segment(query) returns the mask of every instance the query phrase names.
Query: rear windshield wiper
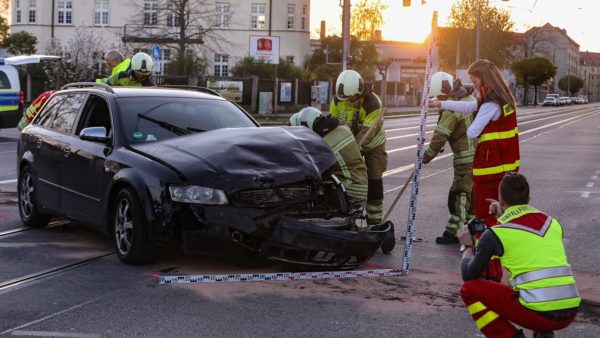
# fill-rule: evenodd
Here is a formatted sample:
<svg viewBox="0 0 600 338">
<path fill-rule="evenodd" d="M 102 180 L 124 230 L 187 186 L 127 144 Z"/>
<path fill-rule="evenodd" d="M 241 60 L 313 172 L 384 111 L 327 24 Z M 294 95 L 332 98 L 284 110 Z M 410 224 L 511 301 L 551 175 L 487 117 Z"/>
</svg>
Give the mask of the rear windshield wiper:
<svg viewBox="0 0 600 338">
<path fill-rule="evenodd" d="M 178 135 L 187 135 L 196 132 L 203 132 L 204 130 L 194 128 L 190 127 L 183 128 L 164 121 L 158 120 L 147 116 L 143 114 L 137 114 L 137 116 L 143 119 L 153 122 L 162 127 Z"/>
</svg>

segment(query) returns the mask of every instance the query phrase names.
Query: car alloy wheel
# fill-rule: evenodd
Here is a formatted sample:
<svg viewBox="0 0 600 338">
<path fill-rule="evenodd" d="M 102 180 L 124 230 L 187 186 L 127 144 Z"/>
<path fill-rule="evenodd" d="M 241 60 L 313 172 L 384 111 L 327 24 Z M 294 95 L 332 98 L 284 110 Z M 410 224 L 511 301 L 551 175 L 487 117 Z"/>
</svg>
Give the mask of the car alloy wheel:
<svg viewBox="0 0 600 338">
<path fill-rule="evenodd" d="M 115 226 L 115 239 L 118 251 L 121 255 L 126 256 L 130 251 L 133 242 L 134 230 L 129 201 L 127 198 L 123 198 L 118 201 L 117 206 L 115 212 L 115 218 L 114 222 Z"/>
<path fill-rule="evenodd" d="M 28 171 L 23 174 L 20 185 L 19 202 L 20 210 L 23 217 L 28 219 L 32 217 L 34 210 L 33 198 L 34 194 L 34 190 L 33 181 L 30 173 Z"/>
</svg>

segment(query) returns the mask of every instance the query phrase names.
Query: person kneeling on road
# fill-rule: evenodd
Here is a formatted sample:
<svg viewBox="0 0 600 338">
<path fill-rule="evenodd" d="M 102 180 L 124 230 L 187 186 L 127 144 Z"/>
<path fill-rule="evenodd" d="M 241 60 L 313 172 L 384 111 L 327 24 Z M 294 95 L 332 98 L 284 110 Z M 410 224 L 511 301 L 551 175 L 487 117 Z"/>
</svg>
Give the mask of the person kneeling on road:
<svg viewBox="0 0 600 338">
<path fill-rule="evenodd" d="M 441 152 L 446 142 L 448 142 L 453 152 L 453 160 L 454 178 L 448 194 L 448 208 L 450 214 L 442 236 L 436 238 L 436 244 L 451 244 L 458 243 L 457 231 L 465 226 L 468 220 L 473 217 L 472 198 L 473 180 L 472 173 L 473 157 L 478 139 L 468 139 L 467 131 L 473 120 L 472 113 L 463 117 L 461 113 L 449 110 L 440 110 L 438 122 L 429 146 L 424 154 L 423 163 L 427 164 Z M 476 101 L 475 97 L 464 87 L 459 79 L 454 80 L 450 74 L 442 72 L 433 73 L 431 80 L 430 97 L 434 97 L 440 101 Z"/>
<path fill-rule="evenodd" d="M 460 291 L 461 296 L 477 326 L 486 337 L 526 337 L 521 330 L 517 330 L 512 323 L 534 331 L 534 337 L 554 337 L 553 330 L 559 330 L 568 326 L 575 318 L 581 299 L 578 293 L 572 271 L 567 259 L 563 243 L 563 228 L 557 220 L 530 206 L 529 185 L 524 175 L 508 172 L 501 181 L 499 189 L 499 202 L 490 199 L 489 213 L 497 217 L 499 224 L 484 231 L 478 243 L 474 257 L 471 250 L 464 250 L 461 270 L 464 283 Z M 508 285 L 490 281 L 478 279 L 492 256 L 500 256 L 501 263 L 511 274 Z M 460 232 L 460 241 L 469 249 L 473 247 L 472 236 L 464 227 Z M 480 221 L 482 230 L 485 229 L 484 222 Z"/>
<path fill-rule="evenodd" d="M 336 156 L 337 162 L 333 169 L 333 173 L 342 183 L 345 187 L 352 204 L 364 206 L 366 202 L 368 189 L 367 169 L 358 145 L 349 127 L 340 123 L 339 119 L 332 117 L 325 117 L 320 110 L 312 107 L 308 107 L 295 114 L 290 119 L 290 126 L 305 126 L 312 130 L 322 137 L 332 150 Z M 393 226 L 390 221 L 391 229 L 388 236 L 382 245 L 382 250 L 387 253 L 391 252 L 395 244 L 395 240 L 393 230 Z"/>
</svg>

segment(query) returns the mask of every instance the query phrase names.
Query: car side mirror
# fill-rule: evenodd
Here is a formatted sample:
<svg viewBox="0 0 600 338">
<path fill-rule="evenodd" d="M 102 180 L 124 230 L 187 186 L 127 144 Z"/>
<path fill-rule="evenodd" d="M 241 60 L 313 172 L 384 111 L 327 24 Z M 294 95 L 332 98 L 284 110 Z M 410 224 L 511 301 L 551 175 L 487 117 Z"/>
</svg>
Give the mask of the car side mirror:
<svg viewBox="0 0 600 338">
<path fill-rule="evenodd" d="M 104 144 L 108 143 L 109 139 L 107 136 L 107 132 L 105 127 L 90 127 L 82 129 L 79 135 L 80 139 L 88 141 L 104 143 Z"/>
</svg>

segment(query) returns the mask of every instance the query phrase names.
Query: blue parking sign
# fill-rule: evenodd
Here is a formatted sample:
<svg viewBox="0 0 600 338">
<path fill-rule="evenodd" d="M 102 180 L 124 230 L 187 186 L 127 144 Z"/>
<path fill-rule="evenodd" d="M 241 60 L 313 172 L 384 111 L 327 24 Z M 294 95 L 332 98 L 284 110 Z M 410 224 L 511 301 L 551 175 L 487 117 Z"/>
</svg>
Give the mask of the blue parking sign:
<svg viewBox="0 0 600 338">
<path fill-rule="evenodd" d="M 161 55 L 161 50 L 159 45 L 154 45 L 152 49 L 152 56 L 155 60 L 159 60 Z"/>
</svg>

